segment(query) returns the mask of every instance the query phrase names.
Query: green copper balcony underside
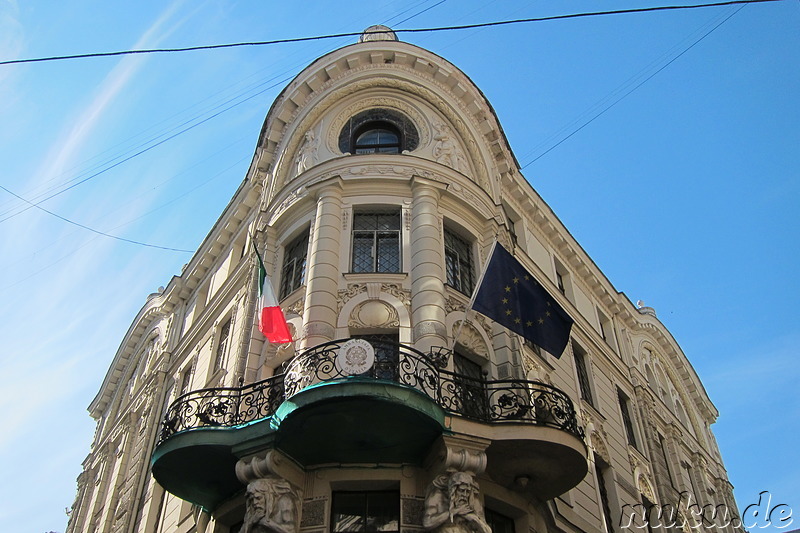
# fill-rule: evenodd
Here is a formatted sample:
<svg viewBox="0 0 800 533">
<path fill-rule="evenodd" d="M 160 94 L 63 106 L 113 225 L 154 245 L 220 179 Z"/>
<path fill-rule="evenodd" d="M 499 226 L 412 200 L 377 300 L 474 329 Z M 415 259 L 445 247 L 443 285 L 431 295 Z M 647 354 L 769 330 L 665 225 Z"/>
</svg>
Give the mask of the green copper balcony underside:
<svg viewBox="0 0 800 533">
<path fill-rule="evenodd" d="M 358 378 L 348 378 L 343 380 L 318 384 L 303 390 L 282 403 L 275 415 L 242 425 L 230 427 L 202 427 L 176 433 L 156 447 L 151 461 L 154 478 L 170 493 L 211 510 L 245 488 L 235 475 L 235 464 L 239 458 L 275 447 L 305 468 L 317 465 L 346 464 L 420 464 L 433 441 L 446 429 L 444 411 L 429 398 L 410 388 L 395 383 Z"/>
</svg>

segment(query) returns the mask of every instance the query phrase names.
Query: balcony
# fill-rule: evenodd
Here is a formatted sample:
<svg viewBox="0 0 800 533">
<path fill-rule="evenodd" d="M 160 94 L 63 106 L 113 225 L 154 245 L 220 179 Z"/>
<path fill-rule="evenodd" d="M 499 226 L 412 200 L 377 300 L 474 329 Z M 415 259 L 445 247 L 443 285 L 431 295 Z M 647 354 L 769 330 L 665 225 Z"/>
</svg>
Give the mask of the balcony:
<svg viewBox="0 0 800 533">
<path fill-rule="evenodd" d="M 169 492 L 210 509 L 243 488 L 233 473 L 238 457 L 276 447 L 303 467 L 330 464 L 421 464 L 434 441 L 443 433 L 473 434 L 492 441 L 487 451 L 488 474 L 499 483 L 510 486 L 525 478 L 524 489 L 546 500 L 580 483 L 587 470 L 583 433 L 568 395 L 551 386 L 534 381 L 473 379 L 444 369 L 450 353 L 443 350 L 428 355 L 401 344 L 348 338 L 319 345 L 298 355 L 283 374 L 237 388 L 215 388 L 192 391 L 176 399 L 166 412 L 162 432 L 152 460 L 154 476 Z"/>
</svg>

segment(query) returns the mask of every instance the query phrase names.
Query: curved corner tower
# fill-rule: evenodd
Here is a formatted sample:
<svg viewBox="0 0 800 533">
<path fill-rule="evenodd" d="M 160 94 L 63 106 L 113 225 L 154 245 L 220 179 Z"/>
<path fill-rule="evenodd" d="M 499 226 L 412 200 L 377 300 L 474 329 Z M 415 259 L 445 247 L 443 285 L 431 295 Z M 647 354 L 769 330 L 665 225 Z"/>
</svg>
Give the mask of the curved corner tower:
<svg viewBox="0 0 800 533">
<path fill-rule="evenodd" d="M 608 281 L 521 174 L 497 118 L 480 90 L 458 68 L 431 52 L 400 41 L 388 27 L 370 27 L 359 41 L 315 60 L 286 87 L 269 110 L 246 179 L 186 268 L 161 292 L 150 297 L 125 336 L 90 411 L 99 426 L 82 474 L 68 532 L 404 532 L 431 531 L 496 533 L 619 530 L 639 505 L 676 506 L 686 491 L 699 503 L 734 507 L 731 489 L 709 426 L 718 416 L 689 362 L 650 308 L 636 308 Z M 564 353 L 549 353 L 468 307 L 494 241 L 506 247 L 575 322 Z M 271 345 L 257 329 L 257 262 L 251 244 L 259 249 L 294 341 Z M 675 526 L 693 527 L 695 517 L 678 508 Z"/>
</svg>

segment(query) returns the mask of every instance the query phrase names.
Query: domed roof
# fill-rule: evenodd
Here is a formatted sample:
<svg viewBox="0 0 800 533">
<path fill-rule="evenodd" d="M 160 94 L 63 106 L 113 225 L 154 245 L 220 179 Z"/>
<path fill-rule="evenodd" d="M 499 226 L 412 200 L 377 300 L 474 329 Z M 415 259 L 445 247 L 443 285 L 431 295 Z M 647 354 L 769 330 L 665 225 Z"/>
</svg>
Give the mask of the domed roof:
<svg viewBox="0 0 800 533">
<path fill-rule="evenodd" d="M 396 35 L 389 27 L 382 25 L 372 25 L 364 30 L 358 41 L 360 43 L 371 41 L 399 41 Z"/>
</svg>

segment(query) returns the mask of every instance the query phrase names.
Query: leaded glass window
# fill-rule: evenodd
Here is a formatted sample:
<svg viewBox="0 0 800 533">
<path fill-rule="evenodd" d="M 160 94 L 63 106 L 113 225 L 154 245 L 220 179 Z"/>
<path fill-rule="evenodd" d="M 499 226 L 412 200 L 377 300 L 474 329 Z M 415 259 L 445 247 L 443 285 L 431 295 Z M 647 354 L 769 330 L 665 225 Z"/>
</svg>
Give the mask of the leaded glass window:
<svg viewBox="0 0 800 533">
<path fill-rule="evenodd" d="M 399 210 L 395 211 L 361 212 L 353 215 L 352 272 L 360 273 L 367 272 L 374 272 L 393 273 L 401 271 L 401 218 Z"/>
<path fill-rule="evenodd" d="M 475 281 L 474 276 L 474 270 L 470 243 L 469 243 L 451 230 L 444 228 L 445 262 L 447 284 L 459 291 L 467 295 L 471 294 L 473 290 Z"/>
<path fill-rule="evenodd" d="M 305 232 L 287 245 L 285 249 L 281 281 L 280 298 L 283 299 L 297 289 L 303 285 L 307 258 L 309 237 L 308 232 Z"/>
</svg>

